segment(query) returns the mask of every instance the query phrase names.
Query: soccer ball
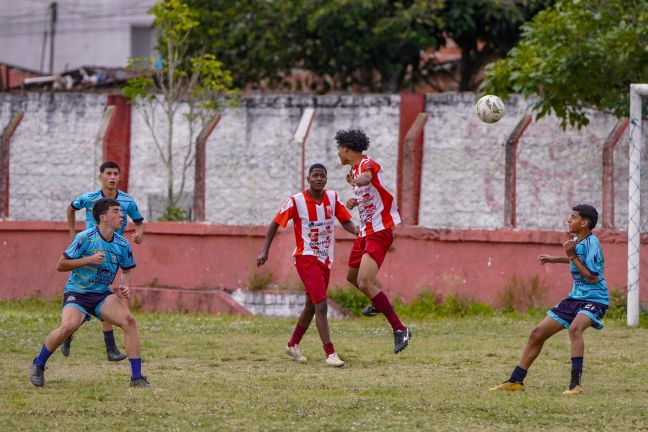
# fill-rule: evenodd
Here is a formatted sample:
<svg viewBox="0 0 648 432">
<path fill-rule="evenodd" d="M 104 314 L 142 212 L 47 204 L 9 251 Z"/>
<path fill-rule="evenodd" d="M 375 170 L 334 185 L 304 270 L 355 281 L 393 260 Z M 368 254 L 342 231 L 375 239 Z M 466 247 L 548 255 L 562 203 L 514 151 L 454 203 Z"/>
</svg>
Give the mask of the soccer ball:
<svg viewBox="0 0 648 432">
<path fill-rule="evenodd" d="M 504 116 L 505 110 L 504 103 L 498 96 L 490 95 L 486 95 L 479 99 L 476 105 L 476 111 L 479 118 L 486 123 L 494 123 L 500 120 Z"/>
</svg>

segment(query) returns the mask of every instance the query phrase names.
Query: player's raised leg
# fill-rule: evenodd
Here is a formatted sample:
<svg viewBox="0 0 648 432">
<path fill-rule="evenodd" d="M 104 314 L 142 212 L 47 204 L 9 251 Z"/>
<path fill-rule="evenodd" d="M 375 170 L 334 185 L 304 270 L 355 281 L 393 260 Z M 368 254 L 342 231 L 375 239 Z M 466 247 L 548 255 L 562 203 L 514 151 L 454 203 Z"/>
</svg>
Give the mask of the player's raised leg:
<svg viewBox="0 0 648 432">
<path fill-rule="evenodd" d="M 514 369 L 509 379 L 502 383 L 489 389 L 491 391 L 524 391 L 524 380 L 530 367 L 541 351 L 546 340 L 555 334 L 564 329 L 563 325 L 559 323 L 552 318 L 548 316 L 540 323 L 532 329 L 518 365 Z"/>
<path fill-rule="evenodd" d="M 394 339 L 394 353 L 398 353 L 406 348 L 412 335 L 411 331 L 403 325 L 385 293 L 379 289 L 376 283 L 376 279 L 379 269 L 379 265 L 369 253 L 364 253 L 361 260 L 357 275 L 357 283 L 358 289 L 366 295 L 370 299 L 372 304 L 378 311 L 384 315 L 392 328 Z"/>
<path fill-rule="evenodd" d="M 75 307 L 65 307 L 62 312 L 61 322 L 58 328 L 54 330 L 47 336 L 39 354 L 34 360 L 31 366 L 29 375 L 31 383 L 37 386 L 43 386 L 45 382 L 44 372 L 46 363 L 51 355 L 57 348 L 63 344 L 64 340 L 70 336 L 79 328 L 86 318 L 86 313 Z"/>
<path fill-rule="evenodd" d="M 131 370 L 131 377 L 130 386 L 135 387 L 151 387 L 146 378 L 141 372 L 141 345 L 137 327 L 136 319 L 120 300 L 117 295 L 109 295 L 106 299 L 99 312 L 102 319 L 121 328 L 124 333 L 125 345 L 126 353 L 129 359 Z"/>
</svg>

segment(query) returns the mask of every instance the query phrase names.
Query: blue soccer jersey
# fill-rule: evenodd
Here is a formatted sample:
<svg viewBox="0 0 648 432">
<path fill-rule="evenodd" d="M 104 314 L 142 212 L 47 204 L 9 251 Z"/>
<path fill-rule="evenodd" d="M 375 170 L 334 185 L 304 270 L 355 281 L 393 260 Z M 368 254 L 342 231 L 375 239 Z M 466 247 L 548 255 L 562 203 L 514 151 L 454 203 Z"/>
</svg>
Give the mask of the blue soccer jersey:
<svg viewBox="0 0 648 432">
<path fill-rule="evenodd" d="M 574 284 L 571 292 L 568 298 L 579 300 L 596 302 L 605 305 L 609 305 L 609 298 L 607 286 L 604 276 L 604 259 L 599 239 L 595 235 L 590 235 L 577 244 L 575 250 L 576 254 L 591 274 L 598 276 L 598 282 L 594 284 L 589 283 L 583 276 L 573 262 L 569 263 Z"/>
<path fill-rule="evenodd" d="M 143 218 L 139 211 L 134 199 L 126 193 L 118 190 L 116 199 L 119 203 L 124 216 L 122 227 L 116 232 L 120 235 L 124 233 L 127 223 L 127 216 L 137 223 L 143 221 Z M 100 189 L 96 191 L 84 194 L 75 199 L 71 204 L 72 207 L 77 210 L 84 208 L 86 209 L 86 227 L 89 228 L 96 226 L 96 223 L 92 214 L 92 210 L 95 202 L 102 198 L 105 198 L 103 191 Z"/>
<path fill-rule="evenodd" d="M 77 259 L 90 256 L 97 252 L 105 252 L 104 261 L 99 265 L 90 264 L 73 270 L 66 285 L 65 292 L 90 293 L 88 292 L 103 293 L 110 291 L 110 287 L 120 266 L 125 271 L 136 267 L 129 241 L 115 232 L 112 240 L 108 241 L 102 237 L 97 227 L 84 230 L 77 234 L 73 241 L 63 254 L 67 259 Z"/>
</svg>

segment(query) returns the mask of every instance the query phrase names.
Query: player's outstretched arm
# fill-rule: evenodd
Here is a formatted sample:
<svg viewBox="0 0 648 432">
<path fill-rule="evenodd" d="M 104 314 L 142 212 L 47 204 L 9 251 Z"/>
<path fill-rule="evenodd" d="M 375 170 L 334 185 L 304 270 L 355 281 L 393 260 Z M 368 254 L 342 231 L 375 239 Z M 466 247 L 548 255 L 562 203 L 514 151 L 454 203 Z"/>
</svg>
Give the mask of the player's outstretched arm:
<svg viewBox="0 0 648 432">
<path fill-rule="evenodd" d="M 67 210 L 67 222 L 70 239 L 71 242 L 74 239 L 76 231 L 75 230 L 75 221 L 76 209 L 70 205 L 68 205 Z"/>
<path fill-rule="evenodd" d="M 81 267 L 88 265 L 100 265 L 103 261 L 105 256 L 105 252 L 101 251 L 94 254 L 90 256 L 76 259 L 69 259 L 64 256 L 61 256 L 57 264 L 57 271 L 61 272 L 65 272 L 74 270 Z"/>
<path fill-rule="evenodd" d="M 274 221 L 272 221 L 269 226 L 265 238 L 263 248 L 261 252 L 257 257 L 257 266 L 259 267 L 263 265 L 267 261 L 270 247 L 279 227 L 279 225 Z"/>
<path fill-rule="evenodd" d="M 549 263 L 565 263 L 565 264 L 569 263 L 569 259 L 567 257 L 561 256 L 555 256 L 544 254 L 538 255 L 538 259 L 542 265 Z"/>
<path fill-rule="evenodd" d="M 341 224 L 344 229 L 348 232 L 355 235 L 358 235 L 359 231 L 358 229 L 352 221 L 347 221 Z"/>
</svg>

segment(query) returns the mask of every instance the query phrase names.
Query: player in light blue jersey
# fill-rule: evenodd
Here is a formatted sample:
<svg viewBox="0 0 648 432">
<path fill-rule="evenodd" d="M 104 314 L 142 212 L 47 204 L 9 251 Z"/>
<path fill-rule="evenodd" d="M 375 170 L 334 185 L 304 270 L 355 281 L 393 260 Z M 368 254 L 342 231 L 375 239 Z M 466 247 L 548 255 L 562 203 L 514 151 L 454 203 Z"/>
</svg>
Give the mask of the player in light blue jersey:
<svg viewBox="0 0 648 432">
<path fill-rule="evenodd" d="M 59 260 L 57 271 L 71 271 L 65 290 L 60 326 L 49 334 L 41 348 L 41 352 L 34 360 L 30 368 L 30 381 L 36 386 L 43 386 L 45 382 L 44 372 L 46 363 L 53 352 L 87 320 L 94 316 L 101 320 L 105 320 L 121 328 L 124 333 L 126 350 L 131 366 L 131 376 L 130 387 L 152 387 L 141 373 L 141 346 L 136 322 L 134 317 L 118 297 L 111 291 L 110 287 L 120 267 L 122 271 L 121 282 L 118 289 L 119 293 L 126 298 L 130 298 L 130 270 L 136 266 L 130 245 L 127 240 L 116 232 L 122 224 L 123 215 L 118 201 L 104 198 L 97 201 L 93 209 L 93 215 L 99 223 L 93 228 L 89 228 L 78 234 Z"/>
<path fill-rule="evenodd" d="M 546 313 L 547 317 L 532 330 L 520 361 L 507 381 L 490 389 L 492 391 L 524 391 L 523 381 L 530 366 L 540 353 L 546 340 L 563 329 L 568 329 L 571 345 L 571 357 L 572 367 L 570 384 L 563 394 L 574 395 L 582 393 L 584 390 L 581 384 L 584 352 L 584 331 L 590 327 L 600 330 L 603 326 L 601 321 L 609 304 L 607 285 L 604 276 L 604 260 L 599 239 L 591 233 L 598 220 L 598 213 L 594 207 L 582 203 L 574 207 L 567 221 L 571 238 L 563 243 L 566 256 L 554 256 L 543 254 L 538 257 L 541 264 L 550 263 L 560 263 L 569 264 L 574 283 L 570 295 Z"/>
<path fill-rule="evenodd" d="M 133 198 L 124 192 L 117 189 L 120 177 L 120 168 L 115 162 L 109 161 L 101 164 L 99 177 L 102 187 L 97 191 L 86 193 L 76 198 L 67 208 L 67 220 L 71 242 L 75 237 L 75 212 L 85 207 L 86 219 L 86 228 L 97 226 L 92 212 L 94 204 L 100 199 L 105 198 L 114 199 L 119 202 L 124 217 L 122 223 L 116 233 L 123 236 L 127 223 L 127 215 L 135 222 L 135 233 L 132 240 L 137 244 L 141 243 L 143 238 L 143 219 Z M 103 321 L 102 326 L 108 361 L 120 361 L 125 359 L 126 355 L 122 354 L 117 347 L 114 337 L 113 328 L 110 323 Z M 70 353 L 72 337 L 66 340 L 61 348 L 63 355 L 67 357 Z"/>
</svg>

